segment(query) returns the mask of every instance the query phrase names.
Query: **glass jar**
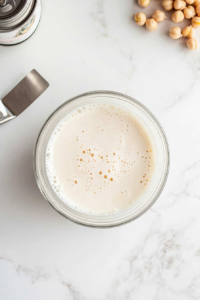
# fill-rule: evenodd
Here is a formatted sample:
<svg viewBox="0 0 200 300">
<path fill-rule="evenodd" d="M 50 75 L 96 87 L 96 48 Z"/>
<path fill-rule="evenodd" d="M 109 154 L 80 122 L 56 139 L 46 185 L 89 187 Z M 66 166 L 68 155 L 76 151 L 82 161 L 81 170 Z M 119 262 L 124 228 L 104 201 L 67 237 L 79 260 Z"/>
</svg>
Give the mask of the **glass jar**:
<svg viewBox="0 0 200 300">
<path fill-rule="evenodd" d="M 158 198 L 164 187 L 168 175 L 169 167 L 169 150 L 166 137 L 159 123 L 149 110 L 139 102 L 128 96 L 114 92 L 106 91 L 97 91 L 84 94 L 71 99 L 63 104 L 47 119 L 40 132 L 36 142 L 34 157 L 34 167 L 36 180 L 41 192 L 45 198 L 52 206 L 58 212 L 75 223 L 93 227 L 101 227 L 103 228 L 121 225 L 136 219 L 149 209 Z M 46 167 L 46 150 L 48 142 L 53 131 L 57 124 L 70 112 L 84 105 L 92 104 L 94 103 L 105 103 L 115 105 L 131 112 L 131 113 L 140 123 L 144 128 L 149 136 L 153 144 L 155 168 L 151 181 L 143 194 L 134 204 L 120 212 L 113 214 L 103 216 L 86 214 L 75 210 L 62 201 L 56 194 L 51 186 L 47 176 Z"/>
</svg>

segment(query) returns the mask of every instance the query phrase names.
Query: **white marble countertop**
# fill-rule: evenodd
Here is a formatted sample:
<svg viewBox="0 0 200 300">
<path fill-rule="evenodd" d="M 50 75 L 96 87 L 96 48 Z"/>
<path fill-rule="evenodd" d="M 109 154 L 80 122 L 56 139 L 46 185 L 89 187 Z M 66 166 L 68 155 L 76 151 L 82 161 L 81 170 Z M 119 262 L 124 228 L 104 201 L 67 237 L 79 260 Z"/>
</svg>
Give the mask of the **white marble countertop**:
<svg viewBox="0 0 200 300">
<path fill-rule="evenodd" d="M 185 45 L 185 40 L 174 41 L 169 38 L 167 33 L 172 23 L 169 19 L 161 24 L 156 32 L 152 33 L 136 26 L 132 19 L 133 14 L 142 9 L 132 0 L 62 0 L 52 1 L 44 0 L 41 23 L 34 35 L 25 43 L 11 47 L 0 47 L 0 99 L 31 70 L 35 67 L 50 83 L 50 87 L 29 109 L 16 119 L 0 127 L 0 300 L 7 300 L 145 300 L 200 300 L 200 116 L 200 50 L 189 51 Z M 111 90 L 128 94 L 143 103 L 154 113 L 161 123 L 167 135 L 171 152 L 171 167 L 166 187 L 158 200 L 148 212 L 132 223 L 113 229 L 94 229 L 82 227 L 72 223 L 61 216 L 45 201 L 39 191 L 35 181 L 33 169 L 33 150 L 35 141 L 42 124 L 54 109 L 71 97 L 91 90 Z M 161 7 L 159 2 L 153 1 L 145 11 L 150 16 L 155 8 Z M 196 30 L 196 37 L 200 39 L 200 31 Z"/>
</svg>

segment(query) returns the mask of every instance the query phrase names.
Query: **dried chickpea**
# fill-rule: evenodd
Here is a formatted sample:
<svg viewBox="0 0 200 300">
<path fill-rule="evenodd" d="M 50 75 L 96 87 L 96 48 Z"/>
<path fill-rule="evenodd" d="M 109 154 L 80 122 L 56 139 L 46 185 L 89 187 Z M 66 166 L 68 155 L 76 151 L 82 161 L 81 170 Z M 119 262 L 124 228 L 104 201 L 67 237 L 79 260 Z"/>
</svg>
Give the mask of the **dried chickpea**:
<svg viewBox="0 0 200 300">
<path fill-rule="evenodd" d="M 165 18 L 167 18 L 164 12 L 160 11 L 161 10 L 157 10 L 153 13 L 152 17 L 155 21 L 160 22 L 164 21 Z"/>
<path fill-rule="evenodd" d="M 146 29 L 151 32 L 156 30 L 158 25 L 158 24 L 153 18 L 151 19 L 147 19 L 146 22 Z"/>
<path fill-rule="evenodd" d="M 186 19 L 190 19 L 194 17 L 196 15 L 195 8 L 193 6 L 190 6 L 186 7 L 183 11 L 184 15 Z"/>
<path fill-rule="evenodd" d="M 173 1 L 171 0 L 163 0 L 162 3 L 163 8 L 167 11 L 169 11 L 173 9 Z"/>
<path fill-rule="evenodd" d="M 193 4 L 194 6 L 198 6 L 196 5 L 200 4 L 200 0 L 195 0 Z"/>
<path fill-rule="evenodd" d="M 190 40 L 193 36 L 194 32 L 194 30 L 192 26 L 188 26 L 186 27 L 182 30 L 182 34 L 183 36 L 189 38 Z"/>
<path fill-rule="evenodd" d="M 193 4 L 195 0 L 185 0 L 186 3 L 190 5 L 192 5 Z"/>
<path fill-rule="evenodd" d="M 138 4 L 142 7 L 147 7 L 149 5 L 150 1 L 151 0 L 138 0 Z"/>
<path fill-rule="evenodd" d="M 199 16 L 200 18 L 200 5 L 199 3 L 196 7 L 196 12 L 197 16 Z"/>
<path fill-rule="evenodd" d="M 181 30 L 181 28 L 177 27 L 172 27 L 169 32 L 169 36 L 173 39 L 178 39 L 182 37 Z"/>
<path fill-rule="evenodd" d="M 193 17 L 192 20 L 192 24 L 193 28 L 199 28 L 200 26 L 200 17 Z"/>
<path fill-rule="evenodd" d="M 137 24 L 137 25 L 142 26 L 145 24 L 146 20 L 146 15 L 144 13 L 138 12 L 139 13 L 135 14 L 134 18 Z"/>
<path fill-rule="evenodd" d="M 182 0 L 175 0 L 174 3 L 174 9 L 179 10 L 183 10 L 186 6 L 186 2 Z"/>
<path fill-rule="evenodd" d="M 192 50 L 196 50 L 198 47 L 198 43 L 196 39 L 192 38 L 190 39 L 188 39 L 186 43 L 189 49 Z"/>
<path fill-rule="evenodd" d="M 172 21 L 176 23 L 179 23 L 183 21 L 184 17 L 184 16 L 183 12 L 179 10 L 180 11 L 174 11 L 176 12 L 172 13 L 171 18 Z"/>
</svg>

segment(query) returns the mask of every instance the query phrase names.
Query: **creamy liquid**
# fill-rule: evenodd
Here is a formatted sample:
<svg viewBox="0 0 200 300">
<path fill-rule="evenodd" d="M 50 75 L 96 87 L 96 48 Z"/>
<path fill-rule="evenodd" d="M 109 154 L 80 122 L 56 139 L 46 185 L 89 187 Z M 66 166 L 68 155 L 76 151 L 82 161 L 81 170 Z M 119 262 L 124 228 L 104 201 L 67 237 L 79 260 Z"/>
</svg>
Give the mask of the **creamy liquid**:
<svg viewBox="0 0 200 300">
<path fill-rule="evenodd" d="M 66 203 L 71 207 L 79 211 L 90 214 L 101 215 L 119 212 L 131 205 L 141 197 L 146 190 L 151 180 L 154 167 L 154 162 L 151 142 L 147 133 L 140 123 L 129 112 L 108 104 L 92 104 L 80 108 L 67 115 L 55 128 L 48 143 L 46 155 L 46 164 L 47 174 L 52 187 L 61 200 Z"/>
</svg>

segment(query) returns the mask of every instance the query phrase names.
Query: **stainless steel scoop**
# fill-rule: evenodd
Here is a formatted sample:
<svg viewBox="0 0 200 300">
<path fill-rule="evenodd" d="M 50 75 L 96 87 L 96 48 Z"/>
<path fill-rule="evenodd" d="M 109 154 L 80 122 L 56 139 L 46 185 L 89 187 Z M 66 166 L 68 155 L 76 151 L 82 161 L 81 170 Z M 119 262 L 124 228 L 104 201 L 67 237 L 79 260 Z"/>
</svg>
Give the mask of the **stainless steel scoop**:
<svg viewBox="0 0 200 300">
<path fill-rule="evenodd" d="M 49 83 L 35 70 L 33 70 L 24 78 L 0 101 L 0 124 L 2 124 L 8 121 L 13 119 L 19 115 L 35 101 L 49 86 Z"/>
</svg>

